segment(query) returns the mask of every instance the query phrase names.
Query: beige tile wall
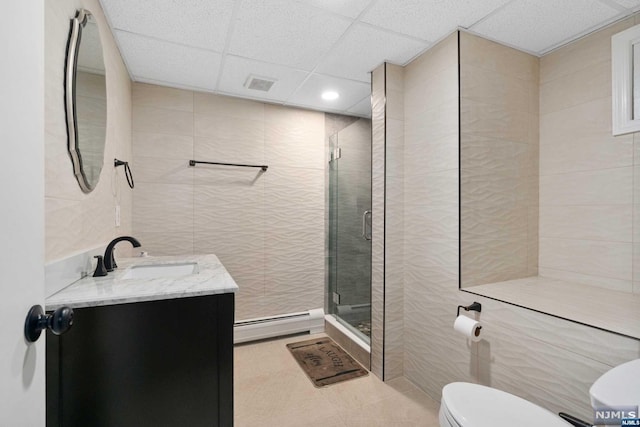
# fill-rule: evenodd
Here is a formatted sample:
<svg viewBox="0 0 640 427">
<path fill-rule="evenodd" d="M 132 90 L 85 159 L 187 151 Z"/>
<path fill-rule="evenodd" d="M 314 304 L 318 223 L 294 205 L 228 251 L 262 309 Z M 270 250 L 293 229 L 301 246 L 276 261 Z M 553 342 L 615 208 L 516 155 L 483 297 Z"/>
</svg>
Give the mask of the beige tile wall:
<svg viewBox="0 0 640 427">
<path fill-rule="evenodd" d="M 404 152 L 404 68 L 393 64 L 386 64 L 386 127 L 385 190 L 387 194 L 385 216 L 385 315 L 385 381 L 402 376 L 404 359 L 404 279 L 403 268 L 404 260 L 404 243 L 405 239 L 404 228 L 404 165 L 405 161 Z"/>
<path fill-rule="evenodd" d="M 404 252 L 404 112 L 404 69 L 400 66 L 384 63 L 372 72 L 372 281 L 372 324 L 371 347 L 371 370 L 380 378 L 386 381 L 403 375 L 404 351 L 404 280 L 403 276 Z"/>
<path fill-rule="evenodd" d="M 613 366 L 640 357 L 640 341 L 628 338 L 464 292 L 458 291 L 458 245 L 457 234 L 458 178 L 457 103 L 449 99 L 457 97 L 457 40 L 454 34 L 405 67 L 405 174 L 404 197 L 405 208 L 404 285 L 404 375 L 435 398 L 439 399 L 443 385 L 456 381 L 476 382 L 505 390 L 555 411 L 565 411 L 586 419 L 592 418 L 588 390 L 593 381 Z M 482 303 L 483 341 L 470 345 L 463 336 L 453 333 L 456 305 L 470 303 L 475 300 Z M 507 59 L 492 64 L 498 72 L 501 67 L 516 69 L 526 76 L 527 70 L 518 68 L 518 61 Z M 423 125 L 434 120 L 441 124 L 436 128 Z"/>
<path fill-rule="evenodd" d="M 62 0 L 45 2 L 45 29 L 46 33 L 45 66 L 45 216 L 46 233 L 45 237 L 46 261 L 51 262 L 107 243 L 114 237 L 131 233 L 132 192 L 128 187 L 121 169 L 114 170 L 113 159 L 131 160 L 131 81 L 102 11 L 99 0 Z M 98 185 L 92 193 L 84 195 L 76 181 L 67 149 L 66 120 L 64 106 L 64 76 L 65 54 L 69 31 L 70 20 L 79 8 L 85 8 L 91 11 L 98 22 L 103 48 L 107 82 L 107 126 L 103 168 Z M 115 208 L 118 204 L 121 209 L 121 227 L 115 227 Z"/>
<path fill-rule="evenodd" d="M 462 286 L 465 287 L 538 275 L 538 164 L 539 150 L 538 127 L 538 91 L 539 61 L 536 57 L 464 32 L 460 34 L 460 108 L 462 204 L 461 213 Z"/>
<path fill-rule="evenodd" d="M 137 184 L 133 212 L 133 230 L 150 254 L 215 253 L 240 286 L 236 301 L 236 320 L 302 311 L 324 306 L 325 168 L 325 121 L 322 113 L 282 107 L 252 101 L 136 83 L 133 87 L 133 135 L 134 169 Z M 258 169 L 211 166 L 187 167 L 190 159 L 206 161 L 269 165 L 268 171 L 263 173 Z"/>
<path fill-rule="evenodd" d="M 453 302 L 447 301 L 457 295 L 458 248 L 458 75 L 457 34 L 453 34 L 405 67 L 404 80 L 404 277 L 404 374 L 434 396 L 439 397 L 440 388 L 459 372 L 464 372 L 472 351 L 460 339 L 449 332 L 447 309 Z"/>
<path fill-rule="evenodd" d="M 381 379 L 385 378 L 384 368 L 385 336 L 385 245 L 384 221 L 385 213 L 385 162 L 386 126 L 385 122 L 386 98 L 386 64 L 382 64 L 372 72 L 372 215 L 372 231 L 371 316 L 371 371 Z"/>
<path fill-rule="evenodd" d="M 631 17 L 542 57 L 540 61 L 540 276 L 565 279 L 626 292 L 633 292 L 633 273 L 634 135 L 611 136 L 611 35 L 632 26 L 638 18 Z"/>
</svg>

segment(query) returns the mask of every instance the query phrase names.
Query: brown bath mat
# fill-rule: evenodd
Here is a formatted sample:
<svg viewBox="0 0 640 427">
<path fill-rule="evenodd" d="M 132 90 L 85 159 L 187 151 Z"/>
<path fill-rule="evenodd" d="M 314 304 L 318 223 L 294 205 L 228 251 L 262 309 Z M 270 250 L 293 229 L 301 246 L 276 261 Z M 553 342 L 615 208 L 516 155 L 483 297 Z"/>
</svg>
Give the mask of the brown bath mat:
<svg viewBox="0 0 640 427">
<path fill-rule="evenodd" d="M 327 337 L 287 344 L 287 347 L 316 387 L 321 387 L 359 377 L 368 375 L 368 371 L 364 368 L 332 340 Z"/>
</svg>

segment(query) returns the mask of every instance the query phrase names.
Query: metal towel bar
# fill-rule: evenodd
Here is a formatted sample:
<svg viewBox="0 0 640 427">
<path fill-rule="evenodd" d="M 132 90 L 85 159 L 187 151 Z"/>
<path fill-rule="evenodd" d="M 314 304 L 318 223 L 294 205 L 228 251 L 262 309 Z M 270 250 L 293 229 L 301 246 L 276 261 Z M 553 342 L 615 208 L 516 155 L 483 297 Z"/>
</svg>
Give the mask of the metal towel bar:
<svg viewBox="0 0 640 427">
<path fill-rule="evenodd" d="M 260 168 L 263 172 L 267 171 L 268 167 L 267 165 L 256 165 L 240 164 L 232 163 L 212 162 L 202 161 L 190 160 L 189 162 L 189 166 L 196 166 L 196 164 L 222 165 L 223 166 L 245 167 L 254 168 Z"/>
</svg>

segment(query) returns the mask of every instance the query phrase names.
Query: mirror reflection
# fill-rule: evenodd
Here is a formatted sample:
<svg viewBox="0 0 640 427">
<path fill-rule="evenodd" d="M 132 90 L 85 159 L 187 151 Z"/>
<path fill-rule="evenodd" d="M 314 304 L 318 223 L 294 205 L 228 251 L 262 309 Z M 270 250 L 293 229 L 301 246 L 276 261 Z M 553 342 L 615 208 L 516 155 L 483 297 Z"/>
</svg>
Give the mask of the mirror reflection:
<svg viewBox="0 0 640 427">
<path fill-rule="evenodd" d="M 73 44 L 77 43 L 75 50 L 77 54 L 74 65 L 67 64 L 76 68 L 72 80 L 72 86 L 67 85 L 67 91 L 71 90 L 73 95 L 72 104 L 74 111 L 68 115 L 69 133 L 69 149 L 74 165 L 74 172 L 83 191 L 90 192 L 98 183 L 103 164 L 106 130 L 107 107 L 105 69 L 98 25 L 92 15 L 88 11 L 84 10 L 78 13 L 76 26 L 78 30 L 77 40 L 74 39 L 73 22 L 71 35 L 69 52 L 74 53 Z M 68 61 L 74 58 L 70 56 Z"/>
<path fill-rule="evenodd" d="M 633 24 L 633 20 L 626 20 L 592 34 L 576 42 L 539 57 L 498 44 L 467 33 L 461 33 L 460 46 L 460 289 L 635 338 L 640 338 L 640 315 L 636 307 L 640 302 L 640 264 L 634 265 L 640 242 L 634 235 L 634 218 L 640 218 L 636 194 L 640 188 L 634 181 L 634 134 L 612 136 L 611 35 Z M 635 65 L 640 55 L 633 55 Z"/>
</svg>

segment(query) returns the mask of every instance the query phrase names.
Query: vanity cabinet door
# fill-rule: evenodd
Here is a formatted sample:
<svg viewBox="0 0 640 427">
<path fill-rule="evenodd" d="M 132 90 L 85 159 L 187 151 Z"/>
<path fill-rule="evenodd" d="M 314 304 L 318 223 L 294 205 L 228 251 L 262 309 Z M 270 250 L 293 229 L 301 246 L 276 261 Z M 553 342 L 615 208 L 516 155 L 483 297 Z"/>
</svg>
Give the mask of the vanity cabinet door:
<svg viewBox="0 0 640 427">
<path fill-rule="evenodd" d="M 102 426 L 116 427 L 233 426 L 233 294 L 218 295 L 75 309 L 74 327 L 67 334 L 57 337 L 49 334 L 47 361 L 48 427 Z"/>
</svg>

